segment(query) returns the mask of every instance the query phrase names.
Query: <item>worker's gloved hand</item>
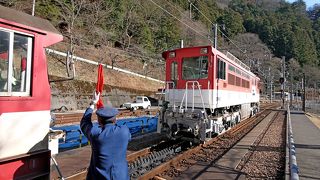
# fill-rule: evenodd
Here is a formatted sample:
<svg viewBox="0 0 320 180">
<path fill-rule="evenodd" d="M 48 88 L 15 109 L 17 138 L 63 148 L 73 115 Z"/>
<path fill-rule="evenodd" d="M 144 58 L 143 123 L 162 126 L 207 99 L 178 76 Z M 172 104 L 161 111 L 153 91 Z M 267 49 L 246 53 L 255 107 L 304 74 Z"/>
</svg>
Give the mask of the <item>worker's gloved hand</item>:
<svg viewBox="0 0 320 180">
<path fill-rule="evenodd" d="M 93 106 L 94 104 L 95 106 L 98 102 L 100 97 L 100 93 L 98 91 L 98 94 L 95 90 L 92 101 Z"/>
</svg>

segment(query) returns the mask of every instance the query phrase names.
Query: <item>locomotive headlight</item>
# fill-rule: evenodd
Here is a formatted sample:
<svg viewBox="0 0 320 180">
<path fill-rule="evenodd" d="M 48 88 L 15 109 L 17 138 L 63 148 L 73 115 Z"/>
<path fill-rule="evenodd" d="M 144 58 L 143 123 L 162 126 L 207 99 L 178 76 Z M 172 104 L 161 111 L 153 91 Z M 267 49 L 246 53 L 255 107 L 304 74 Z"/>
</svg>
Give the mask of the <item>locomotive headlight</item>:
<svg viewBox="0 0 320 180">
<path fill-rule="evenodd" d="M 176 56 L 175 52 L 170 52 L 169 54 L 169 58 L 174 58 Z"/>
<path fill-rule="evenodd" d="M 206 48 L 201 48 L 200 50 L 200 54 L 207 54 L 208 53 L 208 49 Z"/>
</svg>

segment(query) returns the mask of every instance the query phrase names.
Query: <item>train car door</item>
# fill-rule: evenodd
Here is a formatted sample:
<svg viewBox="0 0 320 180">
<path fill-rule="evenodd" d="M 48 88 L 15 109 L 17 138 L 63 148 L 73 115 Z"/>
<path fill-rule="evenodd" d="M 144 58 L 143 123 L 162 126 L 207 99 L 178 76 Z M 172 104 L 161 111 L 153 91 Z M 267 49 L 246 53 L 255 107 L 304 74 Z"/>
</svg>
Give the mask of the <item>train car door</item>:
<svg viewBox="0 0 320 180">
<path fill-rule="evenodd" d="M 226 79 L 226 63 L 223 59 L 216 56 L 216 93 L 216 108 L 218 108 L 220 106 L 219 101 L 221 101 L 222 91 L 224 82 Z"/>
</svg>

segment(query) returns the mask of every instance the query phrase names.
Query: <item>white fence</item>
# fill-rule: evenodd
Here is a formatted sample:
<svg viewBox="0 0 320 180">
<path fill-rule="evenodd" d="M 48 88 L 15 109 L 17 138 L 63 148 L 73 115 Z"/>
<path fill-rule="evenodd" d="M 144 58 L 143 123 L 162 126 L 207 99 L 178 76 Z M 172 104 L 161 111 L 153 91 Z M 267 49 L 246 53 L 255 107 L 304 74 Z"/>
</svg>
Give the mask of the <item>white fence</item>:
<svg viewBox="0 0 320 180">
<path fill-rule="evenodd" d="M 105 68 L 112 69 L 116 71 L 124 73 L 135 76 L 142 78 L 149 79 L 147 80 L 155 81 L 161 83 L 165 83 L 164 81 L 160 80 L 150 77 L 136 73 L 132 72 L 131 71 L 119 68 L 110 66 L 111 65 L 102 64 Z M 75 56 L 71 56 L 75 61 L 79 61 L 91 64 L 98 65 L 99 65 L 99 63 L 95 61 L 90 60 L 83 58 Z M 58 51 L 50 49 L 47 48 L 46 51 L 49 55 L 50 53 L 58 55 L 65 57 L 67 57 L 67 54 L 63 52 Z"/>
</svg>

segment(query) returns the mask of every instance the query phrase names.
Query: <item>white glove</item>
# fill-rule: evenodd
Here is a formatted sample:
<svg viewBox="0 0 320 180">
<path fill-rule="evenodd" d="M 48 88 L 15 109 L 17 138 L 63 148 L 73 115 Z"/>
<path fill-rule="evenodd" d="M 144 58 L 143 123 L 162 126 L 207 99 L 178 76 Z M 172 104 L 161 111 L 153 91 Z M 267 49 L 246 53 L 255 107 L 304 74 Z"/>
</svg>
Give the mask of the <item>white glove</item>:
<svg viewBox="0 0 320 180">
<path fill-rule="evenodd" d="M 92 101 L 92 104 L 96 105 L 98 103 L 100 96 L 100 92 L 97 94 L 95 90 Z"/>
<path fill-rule="evenodd" d="M 15 77 L 12 76 L 12 84 L 15 85 L 17 84 L 17 79 L 16 81 Z"/>
</svg>

